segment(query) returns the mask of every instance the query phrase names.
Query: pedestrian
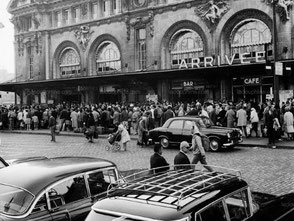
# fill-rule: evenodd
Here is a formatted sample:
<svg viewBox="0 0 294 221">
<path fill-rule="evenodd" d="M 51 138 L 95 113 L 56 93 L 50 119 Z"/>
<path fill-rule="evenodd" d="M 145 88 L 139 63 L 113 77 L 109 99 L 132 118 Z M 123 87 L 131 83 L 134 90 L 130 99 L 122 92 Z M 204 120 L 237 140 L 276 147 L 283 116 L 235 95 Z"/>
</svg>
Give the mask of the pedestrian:
<svg viewBox="0 0 294 221">
<path fill-rule="evenodd" d="M 256 137 L 258 137 L 258 128 L 259 118 L 255 108 L 251 108 L 250 117 L 250 121 L 251 125 L 250 134 L 249 132 L 248 136 L 251 137 L 252 131 L 255 131 Z"/>
<path fill-rule="evenodd" d="M 276 148 L 275 142 L 275 138 L 274 123 L 274 117 L 275 119 L 273 112 L 273 107 L 269 107 L 268 111 L 265 112 L 265 126 L 267 133 L 266 131 L 268 138 L 268 147 Z"/>
<path fill-rule="evenodd" d="M 285 111 L 286 111 L 283 117 L 284 121 L 284 129 L 287 134 L 287 139 L 289 140 L 293 140 L 293 135 L 294 131 L 293 122 L 294 124 L 293 115 L 291 111 L 290 113 L 290 107 L 286 106 L 288 107 L 285 107 Z"/>
<path fill-rule="evenodd" d="M 247 137 L 246 124 L 247 126 L 247 114 L 246 110 L 247 106 L 245 103 L 243 106 L 243 108 L 238 109 L 236 114 L 237 122 L 237 127 L 240 128 L 243 133 L 244 136 Z"/>
<path fill-rule="evenodd" d="M 57 113 L 54 109 L 51 113 L 51 115 L 49 119 L 48 125 L 50 130 L 51 136 L 51 142 L 56 142 L 55 133 L 57 121 L 56 123 Z"/>
<path fill-rule="evenodd" d="M 93 138 L 95 131 L 95 124 L 94 117 L 91 110 L 88 107 L 86 110 L 85 123 L 86 129 L 85 133 L 87 140 L 88 138 L 89 143 L 93 143 Z"/>
<path fill-rule="evenodd" d="M 194 122 L 191 128 L 192 138 L 192 146 L 191 148 L 193 152 L 193 155 L 192 164 L 197 164 L 200 160 L 200 162 L 208 171 L 212 172 L 213 170 L 211 167 L 207 166 L 206 157 L 204 148 L 202 144 L 201 135 L 199 130 L 196 124 Z"/>
<path fill-rule="evenodd" d="M 235 126 L 236 120 L 236 113 L 233 106 L 229 105 L 228 104 L 228 109 L 225 116 L 227 120 L 227 127 L 232 128 L 236 127 Z"/>
<path fill-rule="evenodd" d="M 150 165 L 151 169 L 154 169 L 154 173 L 162 172 L 168 170 L 169 170 L 169 165 L 166 160 L 162 155 L 163 148 L 161 147 L 163 146 L 155 145 L 154 146 L 154 153 L 150 158 Z"/>
<path fill-rule="evenodd" d="M 35 114 L 33 114 L 32 118 L 33 126 L 34 130 L 38 130 L 39 120 L 37 115 Z"/>
<path fill-rule="evenodd" d="M 130 136 L 124 124 L 125 123 L 121 123 L 118 127 L 118 130 L 121 134 L 121 141 L 120 141 L 122 145 L 122 149 L 120 150 L 125 151 L 127 150 L 127 144 L 130 140 Z"/>
<path fill-rule="evenodd" d="M 148 134 L 148 133 L 147 116 L 144 114 L 139 122 L 138 131 L 138 138 L 137 145 L 143 147 L 144 143 L 146 144 L 147 141 L 146 138 Z"/>
<path fill-rule="evenodd" d="M 182 141 L 180 144 L 180 150 L 176 156 L 175 155 L 174 161 L 175 169 L 191 169 L 190 162 L 189 158 L 188 158 L 187 154 L 189 151 L 189 147 L 190 149 L 189 143 L 186 141 Z M 182 166 L 177 166 L 179 165 L 184 165 Z"/>
</svg>

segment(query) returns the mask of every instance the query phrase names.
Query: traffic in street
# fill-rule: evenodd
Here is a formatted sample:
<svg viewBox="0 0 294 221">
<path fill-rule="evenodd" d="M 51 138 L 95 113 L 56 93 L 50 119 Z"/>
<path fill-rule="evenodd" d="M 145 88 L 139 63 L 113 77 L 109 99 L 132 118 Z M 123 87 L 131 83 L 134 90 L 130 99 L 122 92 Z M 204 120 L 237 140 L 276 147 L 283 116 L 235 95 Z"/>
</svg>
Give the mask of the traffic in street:
<svg viewBox="0 0 294 221">
<path fill-rule="evenodd" d="M 135 140 L 130 141 L 126 151 L 118 151 L 106 150 L 105 147 L 108 143 L 107 138 L 94 139 L 94 143 L 89 143 L 85 137 L 77 136 L 63 136 L 61 135 L 56 137 L 57 143 L 50 142 L 50 136 L 48 135 L 1 133 L 0 156 L 6 160 L 26 157 L 41 156 L 51 157 L 68 156 L 85 156 L 102 158 L 112 161 L 117 165 L 118 169 L 122 171 L 134 169 L 150 168 L 150 157 L 153 153 L 153 146 L 143 147 L 138 147 Z M 270 194 L 279 195 L 289 193 L 294 191 L 294 184 L 293 169 L 294 165 L 292 149 L 277 149 L 253 147 L 237 147 L 231 150 L 224 150 L 220 152 L 207 152 L 207 160 L 208 164 L 239 170 L 242 176 L 249 184 L 251 190 Z M 179 150 L 176 148 L 164 149 L 162 156 L 166 159 L 169 164 L 173 164 L 173 159 Z M 187 155 L 192 159 L 192 152 Z"/>
</svg>

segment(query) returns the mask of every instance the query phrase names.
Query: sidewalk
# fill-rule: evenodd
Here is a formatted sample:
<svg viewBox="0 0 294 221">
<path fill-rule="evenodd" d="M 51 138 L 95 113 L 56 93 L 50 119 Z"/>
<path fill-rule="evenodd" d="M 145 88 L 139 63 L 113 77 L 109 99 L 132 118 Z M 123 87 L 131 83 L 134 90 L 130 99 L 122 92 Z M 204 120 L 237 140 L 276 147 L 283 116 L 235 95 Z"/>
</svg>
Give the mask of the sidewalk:
<svg viewBox="0 0 294 221">
<path fill-rule="evenodd" d="M 249 138 L 243 138 L 243 142 L 238 145 L 238 146 L 251 147 L 262 147 L 267 148 L 268 138 L 260 138 L 253 137 Z M 49 137 L 50 133 L 49 129 L 41 129 L 39 130 L 29 130 L 31 131 L 23 130 L 12 130 L 14 131 L 6 130 L 1 130 L 0 133 L 11 133 L 32 134 L 36 134 L 43 135 L 47 134 Z M 284 139 L 281 141 L 277 141 L 275 146 L 279 149 L 294 149 L 294 141 L 288 141 Z M 77 133 L 65 131 L 63 131 L 57 136 L 77 136 L 84 137 L 84 133 Z M 108 134 L 99 134 L 99 138 L 105 138 L 105 140 L 108 136 Z M 131 135 L 131 139 L 133 140 L 137 140 L 137 135 Z"/>
</svg>

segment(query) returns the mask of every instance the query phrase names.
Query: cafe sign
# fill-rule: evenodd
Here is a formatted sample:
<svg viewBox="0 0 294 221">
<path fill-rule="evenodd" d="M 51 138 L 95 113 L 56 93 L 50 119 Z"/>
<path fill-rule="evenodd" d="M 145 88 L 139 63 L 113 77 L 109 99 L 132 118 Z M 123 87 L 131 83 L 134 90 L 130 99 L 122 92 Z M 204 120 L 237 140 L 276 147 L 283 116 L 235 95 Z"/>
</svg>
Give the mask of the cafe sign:
<svg viewBox="0 0 294 221">
<path fill-rule="evenodd" d="M 244 78 L 244 85 L 260 85 L 261 83 L 261 78 L 259 77 L 252 77 L 250 78 Z"/>
</svg>

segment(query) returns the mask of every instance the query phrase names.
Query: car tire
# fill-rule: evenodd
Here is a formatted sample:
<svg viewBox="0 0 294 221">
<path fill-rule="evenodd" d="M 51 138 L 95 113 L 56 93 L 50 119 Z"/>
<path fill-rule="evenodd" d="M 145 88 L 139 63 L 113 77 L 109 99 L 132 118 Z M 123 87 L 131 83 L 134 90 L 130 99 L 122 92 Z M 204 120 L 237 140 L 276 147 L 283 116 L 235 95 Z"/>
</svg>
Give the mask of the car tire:
<svg viewBox="0 0 294 221">
<path fill-rule="evenodd" d="M 161 137 L 160 144 L 163 148 L 168 148 L 169 144 L 169 142 L 167 138 L 166 137 L 163 137 L 162 139 Z"/>
<path fill-rule="evenodd" d="M 215 152 L 220 151 L 221 147 L 221 144 L 219 139 L 214 137 L 210 138 L 209 137 L 210 143 L 210 151 Z"/>
</svg>

